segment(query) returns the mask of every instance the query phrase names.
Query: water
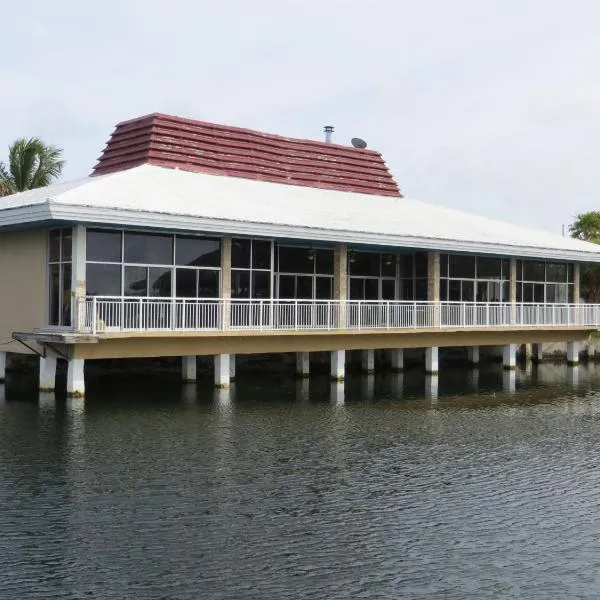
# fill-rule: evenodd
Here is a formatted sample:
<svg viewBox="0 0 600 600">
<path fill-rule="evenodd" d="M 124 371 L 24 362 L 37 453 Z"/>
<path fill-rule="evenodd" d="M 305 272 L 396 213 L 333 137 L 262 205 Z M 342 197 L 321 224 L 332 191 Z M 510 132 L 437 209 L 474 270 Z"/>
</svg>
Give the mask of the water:
<svg viewBox="0 0 600 600">
<path fill-rule="evenodd" d="M 544 365 L 506 377 L 497 365 L 474 372 L 444 368 L 437 383 L 414 371 L 400 376 L 352 377 L 342 389 L 320 376 L 303 383 L 286 377 L 241 375 L 231 392 L 214 391 L 208 383 L 182 387 L 175 379 L 115 377 L 91 379 L 86 403 L 38 396 L 26 382 L 10 382 L 0 396 L 0 598 L 208 598 L 212 599 L 355 598 L 597 598 L 600 594 L 600 385 L 600 367 Z"/>
</svg>

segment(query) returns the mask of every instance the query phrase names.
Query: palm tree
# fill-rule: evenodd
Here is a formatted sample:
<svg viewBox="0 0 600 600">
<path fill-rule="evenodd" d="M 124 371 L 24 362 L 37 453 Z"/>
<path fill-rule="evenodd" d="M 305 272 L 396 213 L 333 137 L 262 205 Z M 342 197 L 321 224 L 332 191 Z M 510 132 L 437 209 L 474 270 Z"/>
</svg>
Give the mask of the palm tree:
<svg viewBox="0 0 600 600">
<path fill-rule="evenodd" d="M 9 148 L 9 156 L 7 164 L 0 162 L 0 196 L 7 195 L 27 190 L 46 186 L 60 176 L 65 161 L 61 159 L 62 149 L 49 145 L 44 144 L 38 137 L 28 139 L 24 138 L 17 139 Z"/>
</svg>

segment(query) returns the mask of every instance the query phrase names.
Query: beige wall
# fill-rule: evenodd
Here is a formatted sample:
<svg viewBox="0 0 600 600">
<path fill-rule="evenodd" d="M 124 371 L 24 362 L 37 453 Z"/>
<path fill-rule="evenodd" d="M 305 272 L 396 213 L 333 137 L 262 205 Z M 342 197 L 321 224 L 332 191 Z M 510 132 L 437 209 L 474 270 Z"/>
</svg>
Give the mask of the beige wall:
<svg viewBox="0 0 600 600">
<path fill-rule="evenodd" d="M 28 331 L 45 325 L 47 321 L 47 230 L 36 230 L 24 232 L 0 233 L 0 343 L 11 340 L 13 331 Z M 1 351 L 20 353 L 31 353 L 22 344 L 15 342 L 7 346 L 0 346 Z"/>
</svg>

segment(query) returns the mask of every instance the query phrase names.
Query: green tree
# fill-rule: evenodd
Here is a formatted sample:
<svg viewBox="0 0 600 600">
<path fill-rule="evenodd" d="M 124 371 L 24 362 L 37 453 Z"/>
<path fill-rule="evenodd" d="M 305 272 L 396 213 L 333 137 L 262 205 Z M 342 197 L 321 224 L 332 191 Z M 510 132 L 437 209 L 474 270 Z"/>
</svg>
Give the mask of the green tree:
<svg viewBox="0 0 600 600">
<path fill-rule="evenodd" d="M 34 137 L 29 139 L 23 138 L 17 139 L 9 148 L 8 163 L 0 162 L 0 196 L 7 195 L 31 189 L 47 186 L 60 176 L 65 162 L 62 158 L 62 149 L 44 143 L 38 138 Z"/>
<path fill-rule="evenodd" d="M 574 223 L 569 226 L 571 237 L 582 240 L 600 244 L 600 211 L 591 211 L 577 215 Z M 586 302 L 591 302 L 595 303 L 600 302 L 600 266 L 589 264 L 581 267 L 581 294 Z"/>
</svg>

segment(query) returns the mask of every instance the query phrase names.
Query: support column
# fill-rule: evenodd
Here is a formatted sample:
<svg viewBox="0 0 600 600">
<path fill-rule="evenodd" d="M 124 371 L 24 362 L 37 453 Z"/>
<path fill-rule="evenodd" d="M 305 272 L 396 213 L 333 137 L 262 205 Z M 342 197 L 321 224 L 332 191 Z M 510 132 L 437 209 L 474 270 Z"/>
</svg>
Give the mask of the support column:
<svg viewBox="0 0 600 600">
<path fill-rule="evenodd" d="M 228 388 L 230 384 L 230 354 L 220 354 L 214 356 L 214 364 L 215 386 L 219 388 Z"/>
<path fill-rule="evenodd" d="M 336 350 L 331 352 L 331 379 L 338 381 L 343 381 L 345 377 L 345 350 Z"/>
<path fill-rule="evenodd" d="M 340 303 L 337 314 L 336 325 L 338 329 L 346 329 L 346 302 L 348 298 L 348 279 L 347 246 L 344 244 L 337 244 L 334 249 L 334 266 L 333 299 L 341 302 Z"/>
<path fill-rule="evenodd" d="M 4 382 L 6 377 L 6 361 L 7 353 L 3 351 L 1 352 L 0 353 L 0 382 Z"/>
<path fill-rule="evenodd" d="M 236 378 L 236 356 L 235 354 L 231 354 L 229 355 L 230 365 L 230 379 L 233 380 Z"/>
<path fill-rule="evenodd" d="M 305 378 L 310 375 L 310 356 L 309 352 L 296 352 L 296 372 L 297 376 Z"/>
<path fill-rule="evenodd" d="M 183 356 L 182 359 L 182 380 L 185 382 L 191 382 L 196 381 L 197 376 L 197 372 L 196 365 L 197 361 L 196 356 Z"/>
<path fill-rule="evenodd" d="M 231 322 L 231 269 L 232 239 L 229 237 L 223 237 L 221 240 L 221 277 L 220 296 L 223 302 L 222 307 L 222 329 L 228 329 Z"/>
<path fill-rule="evenodd" d="M 510 311 L 510 324 L 514 325 L 517 324 L 517 308 L 516 304 L 517 300 L 517 262 L 515 258 L 511 258 L 509 266 L 509 289 Z"/>
<path fill-rule="evenodd" d="M 434 302 L 439 303 L 440 299 L 440 256 L 439 252 L 428 252 L 427 257 L 428 265 L 427 270 L 428 274 L 427 287 L 427 300 L 430 302 Z M 433 313 L 433 326 L 440 326 L 440 313 L 439 304 L 435 306 Z"/>
<path fill-rule="evenodd" d="M 403 371 L 404 367 L 404 358 L 403 349 L 394 349 L 390 351 L 391 353 L 391 365 L 392 371 L 398 372 Z"/>
<path fill-rule="evenodd" d="M 57 361 L 56 357 L 50 356 L 44 357 L 40 357 L 39 364 L 39 392 L 50 392 L 55 390 L 55 385 Z"/>
<path fill-rule="evenodd" d="M 480 360 L 480 350 L 479 346 L 470 346 L 472 347 L 468 347 L 468 361 L 470 365 L 474 366 L 479 364 Z"/>
<path fill-rule="evenodd" d="M 430 347 L 425 349 L 425 367 L 426 373 L 431 374 L 437 374 L 439 371 L 439 363 L 438 359 L 439 351 L 438 347 Z"/>
<path fill-rule="evenodd" d="M 84 322 L 83 303 L 86 293 L 86 228 L 82 225 L 77 225 L 72 228 L 72 260 L 71 283 L 71 294 L 72 298 L 71 321 L 72 325 L 76 331 L 84 329 L 85 324 Z"/>
<path fill-rule="evenodd" d="M 540 343 L 536 343 L 532 344 L 532 361 L 536 363 L 541 363 L 543 359 L 543 345 Z"/>
<path fill-rule="evenodd" d="M 580 263 L 574 263 L 574 271 L 573 276 L 574 274 L 573 298 L 573 302 L 578 305 L 580 301 L 581 291 L 580 287 L 581 287 L 580 281 L 581 277 L 580 272 Z"/>
<path fill-rule="evenodd" d="M 73 358 L 68 361 L 67 382 L 67 395 L 73 397 L 82 397 L 85 395 L 84 360 Z"/>
<path fill-rule="evenodd" d="M 567 363 L 571 366 L 579 364 L 579 346 L 580 346 L 579 342 L 567 342 Z"/>
<path fill-rule="evenodd" d="M 375 364 L 374 349 L 368 349 L 366 350 L 362 350 L 362 371 L 365 373 L 374 373 L 375 369 Z"/>
<path fill-rule="evenodd" d="M 503 365 L 504 369 L 508 370 L 512 370 L 516 368 L 516 344 L 506 344 L 503 348 Z"/>
</svg>

